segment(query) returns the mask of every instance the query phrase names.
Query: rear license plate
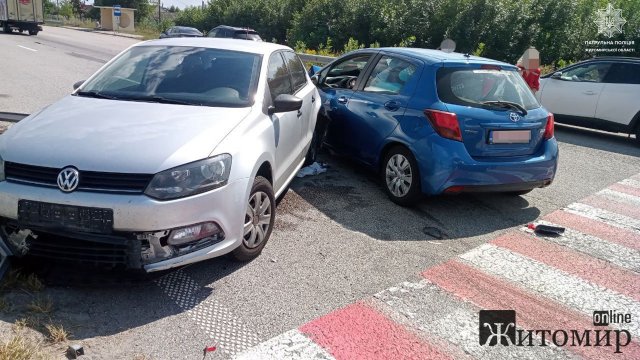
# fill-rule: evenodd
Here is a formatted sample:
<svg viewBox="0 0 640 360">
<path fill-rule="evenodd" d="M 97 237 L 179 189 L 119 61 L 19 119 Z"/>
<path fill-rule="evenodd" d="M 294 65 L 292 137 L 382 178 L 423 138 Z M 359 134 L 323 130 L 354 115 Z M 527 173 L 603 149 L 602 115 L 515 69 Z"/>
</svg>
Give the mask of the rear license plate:
<svg viewBox="0 0 640 360">
<path fill-rule="evenodd" d="M 531 130 L 507 130 L 505 131 L 491 131 L 489 141 L 490 144 L 518 144 L 529 143 L 531 139 Z"/>
<path fill-rule="evenodd" d="M 108 234 L 112 232 L 113 226 L 113 210 L 109 209 L 86 207 L 54 204 L 27 200 L 19 200 L 18 207 L 18 222 L 24 226 L 33 226 L 45 228 L 51 228 L 74 231 Z"/>
</svg>

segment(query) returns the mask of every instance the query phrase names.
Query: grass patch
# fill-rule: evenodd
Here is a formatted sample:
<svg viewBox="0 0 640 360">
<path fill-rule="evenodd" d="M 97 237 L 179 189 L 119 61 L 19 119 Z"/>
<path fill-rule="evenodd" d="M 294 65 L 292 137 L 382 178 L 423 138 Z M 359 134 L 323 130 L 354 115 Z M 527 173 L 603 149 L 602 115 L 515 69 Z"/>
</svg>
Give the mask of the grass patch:
<svg viewBox="0 0 640 360">
<path fill-rule="evenodd" d="M 0 344 L 0 360 L 20 360 L 43 359 L 49 358 L 43 354 L 39 349 L 42 344 L 38 342 L 31 341 L 22 335 L 16 335 L 6 342 Z"/>
<path fill-rule="evenodd" d="M 13 325 L 13 330 L 15 333 L 19 333 L 25 329 L 26 328 L 38 329 L 39 328 L 41 324 L 38 318 L 32 316 L 28 316 L 24 318 L 20 318 L 15 321 Z"/>
<path fill-rule="evenodd" d="M 45 327 L 47 334 L 46 334 L 49 341 L 55 344 L 67 341 L 71 334 L 67 332 L 62 325 L 50 324 L 46 324 Z"/>
<path fill-rule="evenodd" d="M 7 312 L 11 308 L 11 304 L 4 298 L 0 298 L 0 312 Z"/>
<path fill-rule="evenodd" d="M 47 315 L 52 312 L 53 308 L 53 303 L 50 297 L 43 297 L 37 296 L 32 302 L 27 305 L 27 308 L 30 312 L 42 314 L 46 314 Z"/>
<path fill-rule="evenodd" d="M 35 274 L 31 273 L 28 275 L 23 274 L 20 269 L 12 269 L 6 275 L 4 279 L 0 285 L 0 289 L 6 290 L 15 289 L 22 289 L 33 292 L 39 292 L 43 290 L 44 286 L 41 280 Z"/>
</svg>

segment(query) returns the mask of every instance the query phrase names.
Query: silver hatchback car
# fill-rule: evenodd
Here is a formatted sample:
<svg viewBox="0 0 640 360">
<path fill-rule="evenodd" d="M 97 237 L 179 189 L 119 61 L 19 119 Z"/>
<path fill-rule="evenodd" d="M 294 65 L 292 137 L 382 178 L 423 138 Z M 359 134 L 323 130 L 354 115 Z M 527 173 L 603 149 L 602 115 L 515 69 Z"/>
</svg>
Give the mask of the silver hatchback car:
<svg viewBox="0 0 640 360">
<path fill-rule="evenodd" d="M 19 122 L 0 137 L 0 240 L 17 256 L 29 254 L 34 256 L 156 271 L 178 266 L 230 253 L 239 260 L 249 260 L 259 255 L 268 240 L 274 224 L 276 198 L 280 196 L 305 162 L 312 162 L 316 151 L 309 151 L 320 103 L 317 91 L 296 54 L 286 46 L 227 39 L 180 38 L 150 41 L 138 44 L 122 52 L 82 84 L 70 95 Z"/>
</svg>

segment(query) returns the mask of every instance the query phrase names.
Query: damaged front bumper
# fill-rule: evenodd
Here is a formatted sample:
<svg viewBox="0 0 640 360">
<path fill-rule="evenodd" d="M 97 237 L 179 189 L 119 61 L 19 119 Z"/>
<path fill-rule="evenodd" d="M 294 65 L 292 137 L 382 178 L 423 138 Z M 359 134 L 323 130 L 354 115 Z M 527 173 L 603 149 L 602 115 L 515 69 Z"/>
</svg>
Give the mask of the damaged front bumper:
<svg viewBox="0 0 640 360">
<path fill-rule="evenodd" d="M 143 270 L 147 272 L 163 270 L 223 255 L 235 249 L 241 243 L 245 209 L 243 200 L 248 190 L 248 179 L 241 179 L 228 184 L 224 187 L 188 198 L 162 202 L 151 199 L 141 194 L 116 194 L 83 192 L 63 193 L 57 189 L 31 186 L 7 182 L 0 182 L 0 244 L 8 254 L 3 256 L 0 248 L 0 261 L 10 254 L 17 256 L 27 255 L 40 258 L 93 264 L 101 266 Z M 108 233 L 98 233 L 45 224 L 41 226 L 23 222 L 18 214 L 18 204 L 21 200 L 73 206 L 109 209 L 113 211 L 112 228 Z"/>
</svg>

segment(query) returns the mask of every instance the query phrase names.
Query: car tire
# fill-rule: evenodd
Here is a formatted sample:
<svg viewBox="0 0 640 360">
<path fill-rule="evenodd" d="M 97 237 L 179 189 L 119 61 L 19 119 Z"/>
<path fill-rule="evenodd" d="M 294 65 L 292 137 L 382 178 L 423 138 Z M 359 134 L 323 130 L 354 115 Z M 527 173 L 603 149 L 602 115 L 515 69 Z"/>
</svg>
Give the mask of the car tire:
<svg viewBox="0 0 640 360">
<path fill-rule="evenodd" d="M 38 34 L 38 30 L 28 30 L 29 35 L 34 36 L 36 36 Z"/>
<path fill-rule="evenodd" d="M 312 164 L 316 161 L 318 150 L 319 152 L 318 137 L 319 137 L 317 131 L 314 131 L 311 142 L 310 146 L 305 157 L 305 162 L 304 160 L 303 167 L 304 167 L 308 166 Z"/>
<path fill-rule="evenodd" d="M 3 26 L 3 31 L 6 33 L 10 33 L 12 32 L 12 28 L 8 25 L 9 24 L 5 22 Z"/>
<path fill-rule="evenodd" d="M 232 252 L 232 256 L 235 260 L 245 262 L 253 259 L 260 255 L 269 238 L 273 228 L 275 220 L 276 203 L 271 183 L 263 177 L 257 176 L 254 180 L 248 201 L 246 205 L 247 209 L 245 215 L 243 235 L 242 241 L 239 247 Z"/>
<path fill-rule="evenodd" d="M 327 122 L 319 114 L 316 121 L 316 124 L 309 149 L 306 155 L 305 160 L 303 167 L 309 166 L 315 162 L 317 158 L 318 153 L 322 150 L 322 146 L 326 135 L 327 127 Z"/>
<path fill-rule="evenodd" d="M 636 144 L 640 146 L 640 124 L 639 124 L 636 126 L 635 133 Z"/>
<path fill-rule="evenodd" d="M 533 191 L 533 189 L 527 189 L 529 190 L 525 190 L 515 191 L 507 192 L 504 194 L 516 196 L 521 196 L 529 193 Z"/>
<path fill-rule="evenodd" d="M 415 204 L 420 200 L 422 196 L 419 171 L 417 163 L 413 155 L 410 150 L 403 146 L 393 146 L 386 154 L 382 163 L 381 176 L 382 184 L 385 191 L 391 200 L 397 204 L 403 206 L 411 206 Z"/>
</svg>

